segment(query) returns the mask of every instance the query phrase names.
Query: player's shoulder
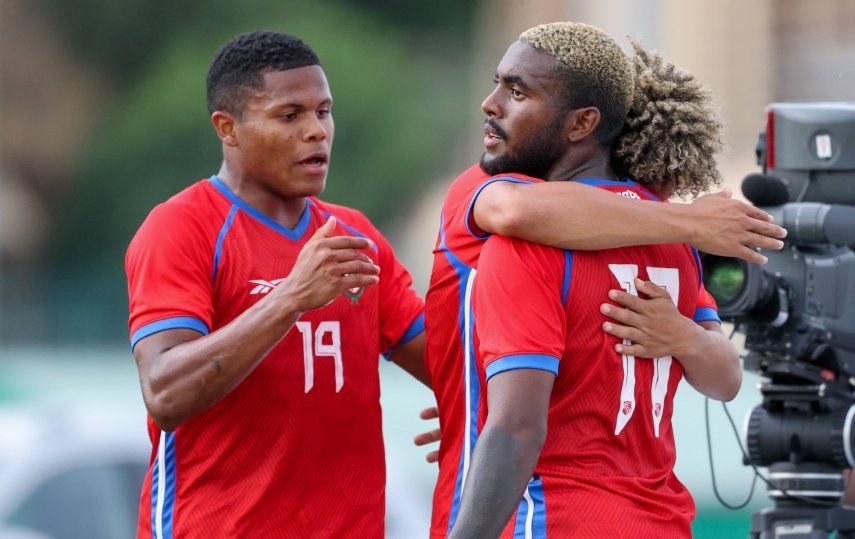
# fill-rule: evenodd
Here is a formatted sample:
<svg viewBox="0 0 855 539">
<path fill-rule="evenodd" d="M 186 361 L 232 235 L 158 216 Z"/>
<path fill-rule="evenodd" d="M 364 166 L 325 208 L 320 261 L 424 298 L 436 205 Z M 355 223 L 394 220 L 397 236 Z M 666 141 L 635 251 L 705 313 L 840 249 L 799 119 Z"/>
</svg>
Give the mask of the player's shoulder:
<svg viewBox="0 0 855 539">
<path fill-rule="evenodd" d="M 216 234 L 228 215 L 229 205 L 213 191 L 207 180 L 199 180 L 153 208 L 140 226 L 131 243 L 131 247 L 141 244 L 148 244 L 168 239 L 187 238 L 192 241 L 211 237 L 216 238 Z"/>
<path fill-rule="evenodd" d="M 457 176 L 452 182 L 447 193 L 444 206 L 447 210 L 454 207 L 469 203 L 477 193 L 488 184 L 499 181 L 508 181 L 518 183 L 538 183 L 544 180 L 517 173 L 503 173 L 492 175 L 483 170 L 480 164 L 476 163 Z"/>
</svg>

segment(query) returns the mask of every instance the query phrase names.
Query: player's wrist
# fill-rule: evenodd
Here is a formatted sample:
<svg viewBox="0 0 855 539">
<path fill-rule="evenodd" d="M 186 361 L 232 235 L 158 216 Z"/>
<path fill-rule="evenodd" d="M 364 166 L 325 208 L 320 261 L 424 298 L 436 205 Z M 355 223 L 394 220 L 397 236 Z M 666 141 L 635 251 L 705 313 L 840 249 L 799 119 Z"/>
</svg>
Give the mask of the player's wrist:
<svg viewBox="0 0 855 539">
<path fill-rule="evenodd" d="M 670 224 L 677 237 L 675 242 L 680 243 L 688 243 L 696 248 L 701 238 L 702 232 L 698 224 L 697 213 L 698 209 L 691 204 L 673 203 L 666 205 L 670 220 Z"/>
<path fill-rule="evenodd" d="M 685 334 L 685 338 L 680 340 L 673 355 L 683 361 L 693 361 L 703 356 L 705 352 L 709 347 L 708 337 L 704 329 L 689 318 L 684 317 L 685 321 L 685 330 L 681 333 Z"/>
</svg>

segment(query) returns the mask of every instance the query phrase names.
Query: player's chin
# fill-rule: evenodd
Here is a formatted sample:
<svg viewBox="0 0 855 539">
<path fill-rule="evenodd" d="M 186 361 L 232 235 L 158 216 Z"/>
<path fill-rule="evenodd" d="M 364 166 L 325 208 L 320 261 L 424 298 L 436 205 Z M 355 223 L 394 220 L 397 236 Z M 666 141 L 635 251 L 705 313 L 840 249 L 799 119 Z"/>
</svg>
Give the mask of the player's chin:
<svg viewBox="0 0 855 539">
<path fill-rule="evenodd" d="M 325 175 L 321 177 L 309 177 L 303 178 L 299 185 L 299 190 L 302 196 L 318 196 L 325 190 L 326 177 Z"/>
</svg>

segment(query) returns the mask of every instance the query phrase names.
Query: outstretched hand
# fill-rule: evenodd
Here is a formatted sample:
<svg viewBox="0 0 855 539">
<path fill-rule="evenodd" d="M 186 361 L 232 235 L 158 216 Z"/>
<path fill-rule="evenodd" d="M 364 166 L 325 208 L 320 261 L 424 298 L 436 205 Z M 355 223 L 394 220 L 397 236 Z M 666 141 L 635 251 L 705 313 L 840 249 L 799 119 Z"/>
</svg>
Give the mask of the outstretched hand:
<svg viewBox="0 0 855 539">
<path fill-rule="evenodd" d="M 440 441 L 441 436 L 439 428 L 427 432 L 421 433 L 414 438 L 414 442 L 416 446 L 423 446 Z M 437 419 L 439 415 L 437 407 L 431 407 L 422 410 L 419 415 L 421 419 L 428 420 Z M 434 463 L 438 462 L 439 450 L 433 450 L 427 454 L 425 458 L 428 463 Z"/>
<path fill-rule="evenodd" d="M 695 224 L 694 239 L 691 243 L 696 249 L 715 255 L 740 258 L 756 264 L 765 264 L 768 259 L 754 250 L 757 248 L 779 250 L 783 248 L 782 238 L 786 237 L 786 230 L 772 223 L 772 216 L 760 209 L 749 204 L 732 198 L 731 189 L 725 189 L 718 193 L 705 195 L 696 199 L 691 205 Z"/>
<path fill-rule="evenodd" d="M 632 342 L 628 344 L 622 341 L 615 345 L 615 351 L 622 354 L 646 358 L 656 358 L 668 356 L 680 356 L 684 351 L 692 349 L 700 327 L 692 320 L 682 315 L 667 291 L 651 282 L 636 279 L 635 283 L 639 293 L 645 295 L 648 299 L 637 297 L 620 290 L 609 290 L 609 298 L 620 306 L 605 303 L 601 305 L 601 313 L 615 321 L 608 321 L 603 324 L 603 330 L 611 335 Z"/>
</svg>

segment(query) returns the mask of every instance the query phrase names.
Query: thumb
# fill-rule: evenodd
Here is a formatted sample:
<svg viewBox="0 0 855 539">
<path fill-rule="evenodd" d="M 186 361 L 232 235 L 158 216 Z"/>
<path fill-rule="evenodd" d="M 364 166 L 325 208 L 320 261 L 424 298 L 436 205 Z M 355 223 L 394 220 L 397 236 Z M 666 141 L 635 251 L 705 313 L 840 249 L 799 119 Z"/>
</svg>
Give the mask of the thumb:
<svg viewBox="0 0 855 539">
<path fill-rule="evenodd" d="M 337 225 L 336 218 L 331 215 L 326 222 L 320 227 L 316 230 L 311 239 L 321 239 L 330 237 L 333 233 Z"/>
</svg>

